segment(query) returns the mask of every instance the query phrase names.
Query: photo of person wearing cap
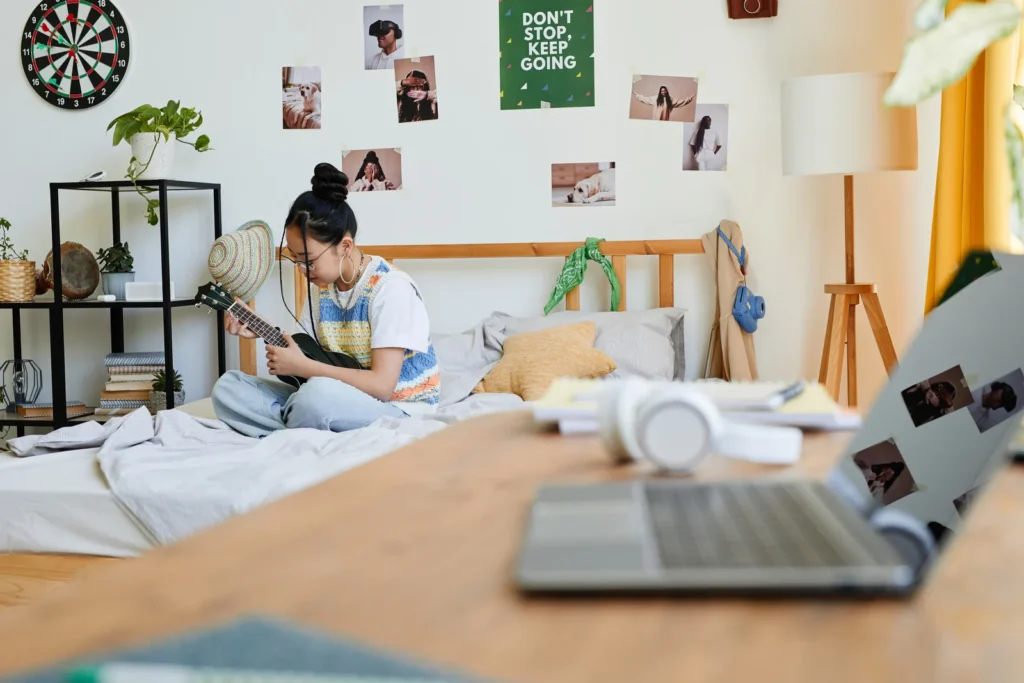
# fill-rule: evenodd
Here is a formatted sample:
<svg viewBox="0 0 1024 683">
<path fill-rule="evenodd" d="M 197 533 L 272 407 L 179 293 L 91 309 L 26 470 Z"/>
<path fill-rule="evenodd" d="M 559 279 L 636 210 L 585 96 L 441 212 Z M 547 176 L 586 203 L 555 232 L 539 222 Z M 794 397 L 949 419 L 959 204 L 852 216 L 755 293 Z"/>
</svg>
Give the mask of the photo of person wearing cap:
<svg viewBox="0 0 1024 683">
<path fill-rule="evenodd" d="M 402 24 L 403 5 L 390 5 L 385 9 L 379 6 L 364 6 L 364 25 L 366 29 L 365 44 L 366 70 L 389 70 L 393 68 L 394 61 L 402 57 L 404 48 Z"/>
</svg>

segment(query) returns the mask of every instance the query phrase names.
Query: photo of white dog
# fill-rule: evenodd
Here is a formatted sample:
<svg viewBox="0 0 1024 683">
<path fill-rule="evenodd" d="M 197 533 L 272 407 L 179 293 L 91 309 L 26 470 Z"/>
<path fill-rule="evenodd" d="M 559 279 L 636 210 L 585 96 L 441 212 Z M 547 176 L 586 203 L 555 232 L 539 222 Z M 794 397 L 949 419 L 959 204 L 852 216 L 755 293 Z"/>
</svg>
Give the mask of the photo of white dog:
<svg viewBox="0 0 1024 683">
<path fill-rule="evenodd" d="M 616 201 L 615 162 L 597 163 L 553 164 L 551 170 L 552 206 L 615 206 Z"/>
<path fill-rule="evenodd" d="M 322 92 L 321 69 L 317 67 L 282 67 L 282 104 L 283 128 L 287 130 L 321 129 L 321 100 Z"/>
<path fill-rule="evenodd" d="M 307 113 L 319 113 L 321 108 L 321 98 L 318 86 L 314 83 L 304 83 L 299 86 L 299 91 L 303 98 L 303 111 Z"/>
</svg>

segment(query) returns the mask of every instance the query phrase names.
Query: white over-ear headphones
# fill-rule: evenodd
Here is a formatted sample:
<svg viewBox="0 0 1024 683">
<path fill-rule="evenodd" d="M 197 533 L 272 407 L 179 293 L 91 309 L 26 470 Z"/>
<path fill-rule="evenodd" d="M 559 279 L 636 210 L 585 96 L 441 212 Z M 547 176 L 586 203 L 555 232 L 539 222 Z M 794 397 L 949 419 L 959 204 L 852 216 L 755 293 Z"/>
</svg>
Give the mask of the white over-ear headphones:
<svg viewBox="0 0 1024 683">
<path fill-rule="evenodd" d="M 655 382 L 630 379 L 604 382 L 598 394 L 600 434 L 611 458 L 617 462 L 646 461 L 661 470 L 679 473 L 690 473 L 712 453 L 768 464 L 791 464 L 799 459 L 802 446 L 802 433 L 798 428 L 740 424 L 727 421 L 709 397 L 682 382 Z"/>
</svg>

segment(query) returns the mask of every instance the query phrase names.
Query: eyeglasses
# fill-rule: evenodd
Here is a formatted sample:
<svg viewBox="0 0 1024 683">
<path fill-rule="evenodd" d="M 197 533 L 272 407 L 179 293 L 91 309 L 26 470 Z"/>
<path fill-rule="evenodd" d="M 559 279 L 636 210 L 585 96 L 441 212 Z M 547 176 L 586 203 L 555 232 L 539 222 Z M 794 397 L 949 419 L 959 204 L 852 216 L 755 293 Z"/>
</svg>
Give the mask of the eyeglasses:
<svg viewBox="0 0 1024 683">
<path fill-rule="evenodd" d="M 321 257 L 325 252 L 331 248 L 328 246 L 315 257 L 311 260 L 305 259 L 298 261 L 291 258 L 283 254 L 282 255 L 284 258 L 292 262 L 296 268 L 300 269 L 307 273 L 312 273 L 315 268 L 315 261 Z"/>
</svg>

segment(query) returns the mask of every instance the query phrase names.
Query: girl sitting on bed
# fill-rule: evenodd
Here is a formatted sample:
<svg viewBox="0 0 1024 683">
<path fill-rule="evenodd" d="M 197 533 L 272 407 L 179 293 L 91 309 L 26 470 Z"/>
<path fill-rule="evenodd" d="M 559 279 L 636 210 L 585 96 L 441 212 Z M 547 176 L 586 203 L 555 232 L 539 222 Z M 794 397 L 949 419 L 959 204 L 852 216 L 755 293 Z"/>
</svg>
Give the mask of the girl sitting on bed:
<svg viewBox="0 0 1024 683">
<path fill-rule="evenodd" d="M 429 318 L 418 290 L 411 278 L 381 258 L 363 253 L 355 244 L 358 223 L 347 201 L 348 177 L 330 164 L 322 163 L 315 168 L 311 189 L 295 199 L 285 223 L 285 240 L 299 270 L 305 273 L 315 288 L 309 305 L 315 334 L 324 350 L 348 354 L 358 361 L 362 369 L 339 368 L 308 359 L 286 333 L 288 348 L 266 347 L 269 374 L 309 378 L 298 390 L 277 380 L 258 379 L 236 370 L 227 373 L 218 380 L 211 394 L 217 417 L 239 432 L 257 438 L 283 428 L 312 428 L 340 432 L 363 427 L 386 415 L 397 418 L 432 411 L 439 401 L 440 385 L 439 367 L 429 337 Z M 226 315 L 225 328 L 231 334 L 252 338 L 258 336 L 234 318 Z"/>
</svg>

